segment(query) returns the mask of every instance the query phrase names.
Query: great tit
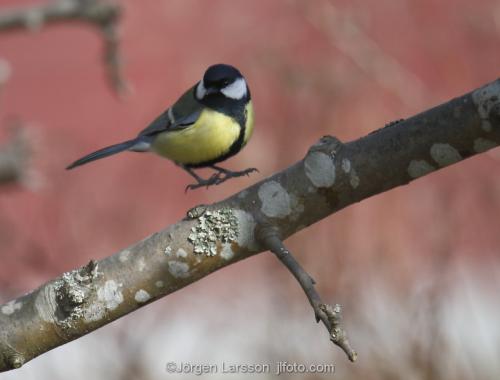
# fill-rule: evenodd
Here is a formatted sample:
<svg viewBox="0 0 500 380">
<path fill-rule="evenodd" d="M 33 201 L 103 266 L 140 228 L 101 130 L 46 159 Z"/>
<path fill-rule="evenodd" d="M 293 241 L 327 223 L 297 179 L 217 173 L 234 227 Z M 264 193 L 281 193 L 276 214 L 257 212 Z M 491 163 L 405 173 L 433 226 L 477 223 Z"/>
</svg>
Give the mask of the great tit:
<svg viewBox="0 0 500 380">
<path fill-rule="evenodd" d="M 215 165 L 238 153 L 246 144 L 251 136 L 254 124 L 254 115 L 249 88 L 242 74 L 235 67 L 225 64 L 216 64 L 207 69 L 202 79 L 181 96 L 176 103 L 166 110 L 133 139 L 98 150 L 76 161 L 66 168 L 70 169 L 123 151 L 144 152 L 153 152 L 171 160 L 195 178 L 196 183 L 188 185 L 185 190 L 194 189 L 204 186 L 217 185 L 230 178 L 248 175 L 258 169 L 252 168 L 241 171 L 231 171 Z M 205 179 L 196 174 L 194 168 L 210 167 L 216 171 L 210 178 Z"/>
</svg>

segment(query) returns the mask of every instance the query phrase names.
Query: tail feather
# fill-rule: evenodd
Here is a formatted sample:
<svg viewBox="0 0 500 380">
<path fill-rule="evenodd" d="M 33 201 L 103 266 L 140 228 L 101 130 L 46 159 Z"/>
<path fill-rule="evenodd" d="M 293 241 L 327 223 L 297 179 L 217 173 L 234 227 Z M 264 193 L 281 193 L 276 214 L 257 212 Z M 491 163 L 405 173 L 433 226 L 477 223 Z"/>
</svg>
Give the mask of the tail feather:
<svg viewBox="0 0 500 380">
<path fill-rule="evenodd" d="M 124 151 L 128 150 L 138 143 L 139 143 L 138 139 L 130 140 L 104 148 L 89 154 L 77 160 L 67 167 L 66 169 L 69 170 L 74 168 L 96 160 L 107 157 L 114 154 Z"/>
</svg>

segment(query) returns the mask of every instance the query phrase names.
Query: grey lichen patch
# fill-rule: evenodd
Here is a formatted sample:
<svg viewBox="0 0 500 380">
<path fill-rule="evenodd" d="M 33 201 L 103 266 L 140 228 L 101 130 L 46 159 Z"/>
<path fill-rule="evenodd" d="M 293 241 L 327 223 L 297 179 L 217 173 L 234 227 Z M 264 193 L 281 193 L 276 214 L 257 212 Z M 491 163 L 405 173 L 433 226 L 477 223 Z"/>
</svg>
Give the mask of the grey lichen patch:
<svg viewBox="0 0 500 380">
<path fill-rule="evenodd" d="M 171 275 L 176 278 L 184 278 L 189 277 L 189 266 L 187 263 L 173 260 L 172 260 L 168 262 L 168 269 Z"/>
<path fill-rule="evenodd" d="M 227 243 L 225 243 L 224 245 L 223 243 L 222 249 L 220 255 L 223 259 L 228 260 L 232 259 L 234 257 L 234 253 L 231 247 L 231 244 Z"/>
<path fill-rule="evenodd" d="M 83 313 L 83 318 L 86 323 L 100 320 L 105 316 L 107 311 L 115 310 L 124 300 L 121 290 L 122 285 L 113 280 L 107 280 L 102 287 L 97 288 L 97 299 L 86 307 Z"/>
<path fill-rule="evenodd" d="M 208 210 L 201 216 L 197 220 L 197 224 L 191 228 L 191 232 L 188 237 L 188 240 L 194 245 L 193 252 L 196 254 L 204 254 L 208 256 L 213 256 L 217 254 L 217 242 L 226 243 L 232 242 L 237 238 L 238 226 L 238 221 L 232 210 L 229 207 L 211 211 Z"/>
<path fill-rule="evenodd" d="M 158 288 L 160 288 L 164 287 L 164 282 L 160 280 L 159 280 L 155 282 L 155 286 Z"/>
<path fill-rule="evenodd" d="M 135 294 L 134 298 L 136 302 L 141 303 L 147 302 L 147 301 L 151 299 L 151 298 L 150 294 L 146 291 L 142 289 L 139 289 Z"/>
<path fill-rule="evenodd" d="M 93 303 L 87 306 L 84 311 L 83 318 L 86 323 L 88 323 L 101 320 L 105 315 L 106 310 L 102 302 L 96 302 L 98 303 Z"/>
<path fill-rule="evenodd" d="M 189 255 L 188 254 L 183 248 L 179 248 L 176 253 L 176 256 L 179 258 L 185 258 Z"/>
<path fill-rule="evenodd" d="M 357 174 L 356 170 L 353 168 L 351 168 L 350 173 L 350 184 L 353 188 L 357 188 L 359 186 L 360 182 L 359 176 Z"/>
<path fill-rule="evenodd" d="M 426 161 L 424 160 L 412 160 L 409 165 L 407 170 L 410 177 L 415 179 L 425 175 L 437 169 L 434 167 Z"/>
<path fill-rule="evenodd" d="M 472 97 L 473 101 L 477 107 L 478 114 L 482 120 L 481 126 L 484 131 L 489 132 L 492 130 L 492 126 L 489 120 L 491 111 L 496 108 L 497 110 L 500 103 L 500 81 L 496 79 L 496 81 L 488 84 L 478 89 L 472 93 Z"/>
<path fill-rule="evenodd" d="M 58 301 L 64 299 L 62 298 L 67 298 L 70 303 L 76 305 L 83 303 L 85 296 L 85 288 L 81 286 L 71 271 L 63 274 L 61 280 L 59 280 L 55 283 L 55 287 L 57 294 Z"/>
<path fill-rule="evenodd" d="M 93 283 L 94 279 L 98 277 L 98 264 L 92 260 L 85 266 L 73 271 L 64 273 L 61 278 L 55 281 L 54 285 L 56 306 L 55 315 L 57 323 L 63 328 L 71 328 L 74 321 L 79 320 L 84 315 L 84 305 L 89 295 L 94 289 Z"/>
<path fill-rule="evenodd" d="M 448 144 L 442 143 L 436 143 L 432 145 L 430 151 L 430 155 L 438 165 L 442 167 L 450 165 L 463 159 L 462 158 L 458 151 L 455 148 Z"/>
<path fill-rule="evenodd" d="M 132 252 L 128 249 L 124 249 L 119 255 L 119 261 L 123 263 L 127 262 L 131 253 Z"/>
<path fill-rule="evenodd" d="M 253 250 L 257 248 L 257 244 L 254 235 L 254 231 L 256 226 L 256 222 L 252 214 L 245 211 L 236 208 L 233 212 L 237 219 L 238 228 L 237 239 L 236 241 L 240 247 L 244 247 L 248 249 Z"/>
<path fill-rule="evenodd" d="M 356 171 L 352 165 L 350 160 L 345 158 L 343 158 L 341 163 L 342 171 L 343 169 L 344 173 L 349 174 L 349 182 L 351 186 L 351 187 L 356 188 L 359 186 L 360 180 L 358 175 Z"/>
<path fill-rule="evenodd" d="M 13 300 L 9 302 L 8 302 L 1 307 L 1 312 L 6 315 L 10 315 L 19 310 L 21 310 L 22 306 L 22 302 L 14 300 Z"/>
<path fill-rule="evenodd" d="M 107 280 L 102 287 L 97 288 L 97 299 L 84 310 L 83 317 L 86 323 L 100 320 L 105 316 L 107 311 L 115 310 L 124 300 L 123 294 L 120 289 L 122 285 L 112 280 Z"/>
<path fill-rule="evenodd" d="M 111 310 L 111 311 L 115 309 L 123 302 L 124 298 L 122 293 L 120 289 L 122 285 L 118 283 L 113 280 L 109 280 L 105 282 L 104 286 L 100 287 L 97 291 L 97 295 L 98 301 L 102 302 L 107 310 Z"/>
<path fill-rule="evenodd" d="M 144 257 L 140 257 L 137 261 L 136 266 L 137 271 L 141 272 L 145 270 L 143 269 L 146 269 L 146 263 Z"/>
<path fill-rule="evenodd" d="M 165 247 L 164 251 L 165 255 L 170 256 L 171 256 L 172 252 L 172 250 L 171 246 L 166 246 L 168 247 Z"/>
<path fill-rule="evenodd" d="M 288 216 L 291 212 L 290 197 L 287 191 L 276 181 L 270 181 L 262 184 L 258 190 L 258 196 L 262 205 L 261 210 L 266 216 L 274 218 L 280 218 Z"/>
<path fill-rule="evenodd" d="M 482 138 L 478 138 L 474 140 L 473 148 L 476 153 L 481 153 L 491 149 L 499 145 L 494 141 Z"/>
<path fill-rule="evenodd" d="M 334 184 L 336 175 L 334 157 L 320 151 L 310 151 L 305 159 L 304 164 L 305 174 L 316 188 L 329 187 Z"/>
<path fill-rule="evenodd" d="M 344 158 L 342 161 L 341 165 L 342 169 L 345 173 L 349 173 L 351 169 L 351 163 L 349 159 Z"/>
</svg>

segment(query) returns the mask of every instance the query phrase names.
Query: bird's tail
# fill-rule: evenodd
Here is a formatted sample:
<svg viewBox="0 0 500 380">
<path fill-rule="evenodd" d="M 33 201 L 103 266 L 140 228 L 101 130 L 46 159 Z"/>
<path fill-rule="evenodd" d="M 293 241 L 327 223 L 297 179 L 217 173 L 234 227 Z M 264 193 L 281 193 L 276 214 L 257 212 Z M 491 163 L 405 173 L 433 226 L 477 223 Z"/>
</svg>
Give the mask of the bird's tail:
<svg viewBox="0 0 500 380">
<path fill-rule="evenodd" d="M 96 160 L 107 157 L 114 154 L 124 151 L 129 150 L 142 151 L 146 149 L 141 149 L 140 145 L 144 143 L 140 138 L 135 138 L 137 139 L 130 140 L 104 148 L 89 154 L 77 160 L 67 167 L 66 169 L 69 170 L 74 168 Z"/>
</svg>

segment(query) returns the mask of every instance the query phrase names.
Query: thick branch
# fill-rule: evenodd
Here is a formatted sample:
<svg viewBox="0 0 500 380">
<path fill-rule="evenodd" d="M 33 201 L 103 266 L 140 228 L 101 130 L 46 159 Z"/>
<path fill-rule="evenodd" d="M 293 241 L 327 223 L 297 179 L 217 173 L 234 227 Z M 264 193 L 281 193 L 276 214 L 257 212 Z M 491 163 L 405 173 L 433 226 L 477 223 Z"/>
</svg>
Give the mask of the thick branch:
<svg viewBox="0 0 500 380">
<path fill-rule="evenodd" d="M 51 3 L 44 5 L 8 10 L 0 12 L 0 32 L 3 31 L 23 28 L 33 30 L 41 29 L 45 24 L 71 21 L 75 20 L 89 23 L 98 27 L 102 34 L 104 45 L 104 53 L 103 57 L 110 83 L 113 89 L 121 95 L 126 89 L 126 84 L 122 78 L 121 67 L 121 61 L 118 50 L 119 40 L 117 30 L 117 23 L 120 16 L 120 9 L 119 5 L 103 0 L 56 0 Z"/>
<path fill-rule="evenodd" d="M 312 147 L 303 160 L 221 202 L 191 210 L 187 218 L 110 257 L 65 274 L 33 291 L 0 307 L 0 369 L 5 370 L 20 366 L 25 362 L 51 349 L 88 333 L 116 319 L 199 279 L 218 269 L 263 251 L 266 247 L 257 241 L 254 231 L 257 225 L 268 224 L 273 226 L 281 240 L 300 230 L 349 205 L 397 186 L 404 185 L 417 178 L 499 145 L 500 139 L 500 81 L 495 81 L 477 90 L 404 121 L 384 128 L 355 141 L 345 144 L 332 137 L 325 137 Z"/>
</svg>

